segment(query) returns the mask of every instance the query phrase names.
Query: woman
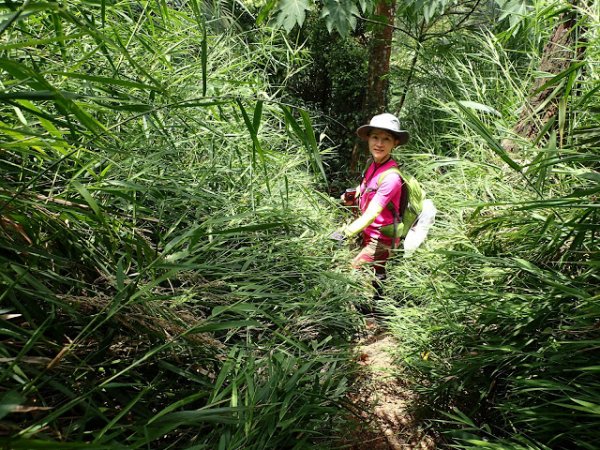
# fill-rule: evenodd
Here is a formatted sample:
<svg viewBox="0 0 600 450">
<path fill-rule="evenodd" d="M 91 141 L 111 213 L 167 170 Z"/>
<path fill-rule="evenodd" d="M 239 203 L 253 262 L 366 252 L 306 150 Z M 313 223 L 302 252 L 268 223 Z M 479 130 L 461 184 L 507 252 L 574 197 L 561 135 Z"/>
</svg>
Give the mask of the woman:
<svg viewBox="0 0 600 450">
<path fill-rule="evenodd" d="M 373 265 L 377 278 L 382 281 L 385 277 L 385 264 L 390 255 L 391 248 L 397 246 L 399 239 L 394 237 L 394 222 L 395 212 L 399 211 L 402 189 L 402 181 L 397 169 L 398 165 L 391 156 L 391 152 L 396 146 L 405 144 L 408 140 L 409 136 L 408 132 L 400 129 L 400 122 L 393 114 L 385 113 L 373 117 L 368 125 L 363 125 L 357 129 L 357 134 L 361 140 L 367 141 L 372 161 L 367 169 L 357 190 L 356 199 L 349 199 L 345 193 L 341 199 L 348 206 L 358 203 L 361 215 L 353 222 L 332 234 L 332 239 L 343 240 L 357 235 L 362 232 L 362 243 L 360 253 L 353 259 L 352 266 L 357 268 L 366 263 Z"/>
</svg>

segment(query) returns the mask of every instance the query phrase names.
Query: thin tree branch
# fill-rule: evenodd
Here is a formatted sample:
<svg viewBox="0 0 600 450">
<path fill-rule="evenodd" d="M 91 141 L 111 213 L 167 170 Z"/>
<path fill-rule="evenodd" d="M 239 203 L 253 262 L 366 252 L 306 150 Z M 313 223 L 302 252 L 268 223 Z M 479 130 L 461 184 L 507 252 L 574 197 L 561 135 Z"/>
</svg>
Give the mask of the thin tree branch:
<svg viewBox="0 0 600 450">
<path fill-rule="evenodd" d="M 388 24 L 385 26 L 387 26 L 393 29 L 393 30 L 400 31 L 405 34 L 411 38 L 415 40 L 417 40 L 417 38 L 409 32 L 404 29 L 399 27 L 392 24 Z M 356 16 L 359 18 L 364 21 L 368 23 L 372 23 L 374 24 L 381 25 L 381 22 L 376 20 L 365 18 L 361 16 Z"/>
</svg>

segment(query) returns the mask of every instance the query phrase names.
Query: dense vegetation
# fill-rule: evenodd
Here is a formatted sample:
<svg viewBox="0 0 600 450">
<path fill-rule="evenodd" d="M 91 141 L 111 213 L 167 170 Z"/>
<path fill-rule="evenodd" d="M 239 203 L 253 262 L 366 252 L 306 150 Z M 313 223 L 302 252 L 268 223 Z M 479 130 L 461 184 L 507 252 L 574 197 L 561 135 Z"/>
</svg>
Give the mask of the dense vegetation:
<svg viewBox="0 0 600 450">
<path fill-rule="evenodd" d="M 565 69 L 553 75 L 539 73 L 553 29 L 563 23 L 570 10 L 560 3 L 536 11 L 499 33 L 462 33 L 459 50 L 442 56 L 433 47 L 423 60 L 436 63 L 433 76 L 417 84 L 416 90 L 427 87 L 427 95 L 414 95 L 407 117 L 416 117 L 411 128 L 420 131 L 419 143 L 429 154 L 420 153 L 408 161 L 425 181 L 441 212 L 428 253 L 421 253 L 409 264 L 397 265 L 392 294 L 401 307 L 392 306 L 390 325 L 403 344 L 397 352 L 403 362 L 411 367 L 416 385 L 423 395 L 424 408 L 437 411 L 448 441 L 462 448 L 598 448 L 594 435 L 600 421 L 599 349 L 599 228 L 598 213 L 600 128 L 598 102 L 598 10 L 591 7 L 579 11 L 575 56 Z M 559 112 L 541 129 L 537 143 L 520 137 L 512 130 L 532 96 L 546 88 L 550 93 L 541 110 L 557 103 Z M 508 139 L 517 139 L 518 146 L 507 145 Z M 430 112 L 436 120 L 428 121 L 424 116 Z"/>
<path fill-rule="evenodd" d="M 14 22 L 3 30 L 1 269 L 2 277 L 2 443 L 11 448 L 66 448 L 64 442 L 90 442 L 86 448 L 279 448 L 290 443 L 317 442 L 334 432 L 348 382 L 347 342 L 360 323 L 350 304 L 361 299 L 360 285 L 333 269 L 331 251 L 320 230 L 332 226 L 335 210 L 327 197 L 310 187 L 322 178 L 320 157 L 308 114 L 280 104 L 267 79 L 270 70 L 291 69 L 306 62 L 288 46 L 282 33 L 217 34 L 194 13 L 131 2 L 101 9 L 99 5 L 60 6 L 51 3 L 14 9 Z"/>
<path fill-rule="evenodd" d="M 350 151 L 329 136 L 337 111 L 343 126 L 356 119 L 344 98 L 362 99 L 360 72 L 340 70 L 345 62 L 362 59 L 369 31 L 363 28 L 317 55 L 326 38 L 317 20 L 292 33 L 252 24 L 251 12 L 234 3 L 162 2 L 103 2 L 4 2 L 0 27 L 0 139 L 2 174 L 0 181 L 0 445 L 9 448 L 313 448 L 334 446 L 345 428 L 354 368 L 349 343 L 363 324 L 355 307 L 370 299 L 369 281 L 347 271 L 348 250 L 332 247 L 326 236 L 345 216 L 328 193 L 344 182 L 330 177 Z M 410 258 L 395 257 L 386 288 L 386 324 L 399 341 L 398 360 L 421 394 L 424 413 L 442 433 L 441 444 L 471 448 L 597 448 L 594 432 L 600 423 L 598 254 L 598 214 L 600 126 L 598 6 L 543 3 L 511 15 L 486 5 L 450 31 L 442 9 L 422 13 L 409 2 L 398 19 L 404 29 L 422 30 L 421 38 L 398 32 L 392 57 L 390 110 L 401 115 L 413 138 L 397 155 L 421 181 L 441 212 L 426 246 Z M 552 30 L 576 10 L 579 34 L 572 64 L 550 77 L 540 68 Z M 533 141 L 511 131 L 534 94 L 547 88 L 558 112 Z M 331 55 L 319 99 L 307 92 L 323 54 Z"/>
</svg>

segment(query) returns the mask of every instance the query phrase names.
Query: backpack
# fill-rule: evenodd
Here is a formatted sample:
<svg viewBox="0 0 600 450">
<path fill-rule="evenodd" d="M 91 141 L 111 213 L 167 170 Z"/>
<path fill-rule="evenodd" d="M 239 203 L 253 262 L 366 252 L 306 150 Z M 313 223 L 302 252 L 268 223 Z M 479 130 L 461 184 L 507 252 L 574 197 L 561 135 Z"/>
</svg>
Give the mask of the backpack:
<svg viewBox="0 0 600 450">
<path fill-rule="evenodd" d="M 380 174 L 377 181 L 378 188 L 385 177 L 391 173 L 398 173 L 402 182 L 400 206 L 397 211 L 392 202 L 387 203 L 387 207 L 392 213 L 394 217 L 394 223 L 381 228 L 381 232 L 386 235 L 392 237 L 402 237 L 405 250 L 410 250 L 410 254 L 424 241 L 429 229 L 433 223 L 437 211 L 432 201 L 425 198 L 425 193 L 416 179 L 409 175 L 403 175 L 397 167 L 393 167 Z M 419 225 L 422 219 L 423 224 Z"/>
</svg>

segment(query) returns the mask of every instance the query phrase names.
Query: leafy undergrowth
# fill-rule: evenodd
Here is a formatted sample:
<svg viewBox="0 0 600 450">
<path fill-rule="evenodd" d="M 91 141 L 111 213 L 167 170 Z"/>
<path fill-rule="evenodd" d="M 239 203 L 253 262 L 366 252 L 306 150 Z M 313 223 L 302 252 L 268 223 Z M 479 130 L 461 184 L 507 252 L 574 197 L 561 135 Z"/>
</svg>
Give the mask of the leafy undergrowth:
<svg viewBox="0 0 600 450">
<path fill-rule="evenodd" d="M 280 33 L 270 30 L 223 32 L 233 18 L 201 10 L 200 3 L 95 2 L 6 2 L 0 31 L 1 112 L 0 247 L 0 445 L 10 448 L 202 448 L 329 448 L 346 428 L 349 384 L 357 378 L 349 341 L 362 325 L 354 307 L 370 297 L 364 281 L 346 273 L 347 250 L 334 249 L 324 235 L 341 219 L 331 199 L 319 193 L 327 190 L 322 148 L 308 113 L 280 102 L 286 79 L 309 61 Z M 434 98 L 420 99 L 414 127 L 442 131 L 414 138 L 401 157 L 439 207 L 438 221 L 425 246 L 411 258 L 397 257 L 386 286 L 388 322 L 408 385 L 416 387 L 427 417 L 434 417 L 448 444 L 465 448 L 595 448 L 598 424 L 598 165 L 597 66 L 579 64 L 546 81 L 560 107 L 555 133 L 537 143 L 522 142 L 519 154 L 507 153 L 501 145 L 526 100 L 520 87 L 537 73 L 518 73 L 501 41 L 480 33 L 462 42 L 479 57 L 463 61 L 463 52 L 453 52 L 439 69 Z M 597 35 L 590 32 L 586 46 L 597 56 Z M 548 8 L 532 29 L 545 28 L 544 14 L 560 14 Z M 280 85 L 272 87 L 268 77 L 275 74 Z M 437 145 L 453 152 L 441 157 Z"/>
<path fill-rule="evenodd" d="M 361 324 L 353 304 L 362 301 L 363 288 L 332 260 L 332 248 L 321 232 L 336 220 L 330 200 L 317 192 L 323 168 L 308 114 L 269 99 L 268 67 L 279 64 L 292 70 L 300 56 L 287 50 L 282 34 L 257 32 L 258 50 L 236 35 L 217 34 L 192 10 L 169 8 L 159 2 L 145 5 L 101 3 L 20 5 L 2 31 L 2 118 L 3 141 L 0 217 L 0 359 L 0 446 L 11 448 L 313 448 L 327 445 L 342 420 L 340 413 L 352 368 L 347 342 Z"/>
<path fill-rule="evenodd" d="M 598 249 L 598 130 L 597 71 L 592 70 L 586 83 L 581 75 L 579 96 L 560 99 L 572 105 L 570 129 L 563 129 L 562 142 L 554 135 L 542 144 L 521 142 L 520 152 L 508 153 L 499 143 L 510 134 L 510 117 L 491 114 L 482 107 L 492 101 L 497 111 L 510 111 L 527 101 L 511 88 L 522 76 L 502 62 L 509 59 L 501 43 L 492 38 L 476 36 L 482 48 L 477 65 L 456 56 L 447 81 L 452 90 L 431 100 L 445 117 L 440 126 L 449 130 L 443 141 L 457 151 L 453 157 L 436 156 L 434 151 L 407 159 L 407 166 L 417 173 L 439 209 L 437 222 L 424 246 L 411 258 L 397 258 L 391 270 L 387 288 L 390 331 L 402 345 L 397 347 L 396 357 L 417 390 L 425 416 L 444 434 L 443 444 L 468 449 L 546 449 L 597 448 L 596 430 L 600 424 L 598 371 L 599 307 L 597 269 L 600 257 Z M 568 74 L 560 74 L 548 82 L 559 96 L 562 78 Z M 589 43 L 591 51 L 597 51 L 598 40 Z"/>
</svg>

